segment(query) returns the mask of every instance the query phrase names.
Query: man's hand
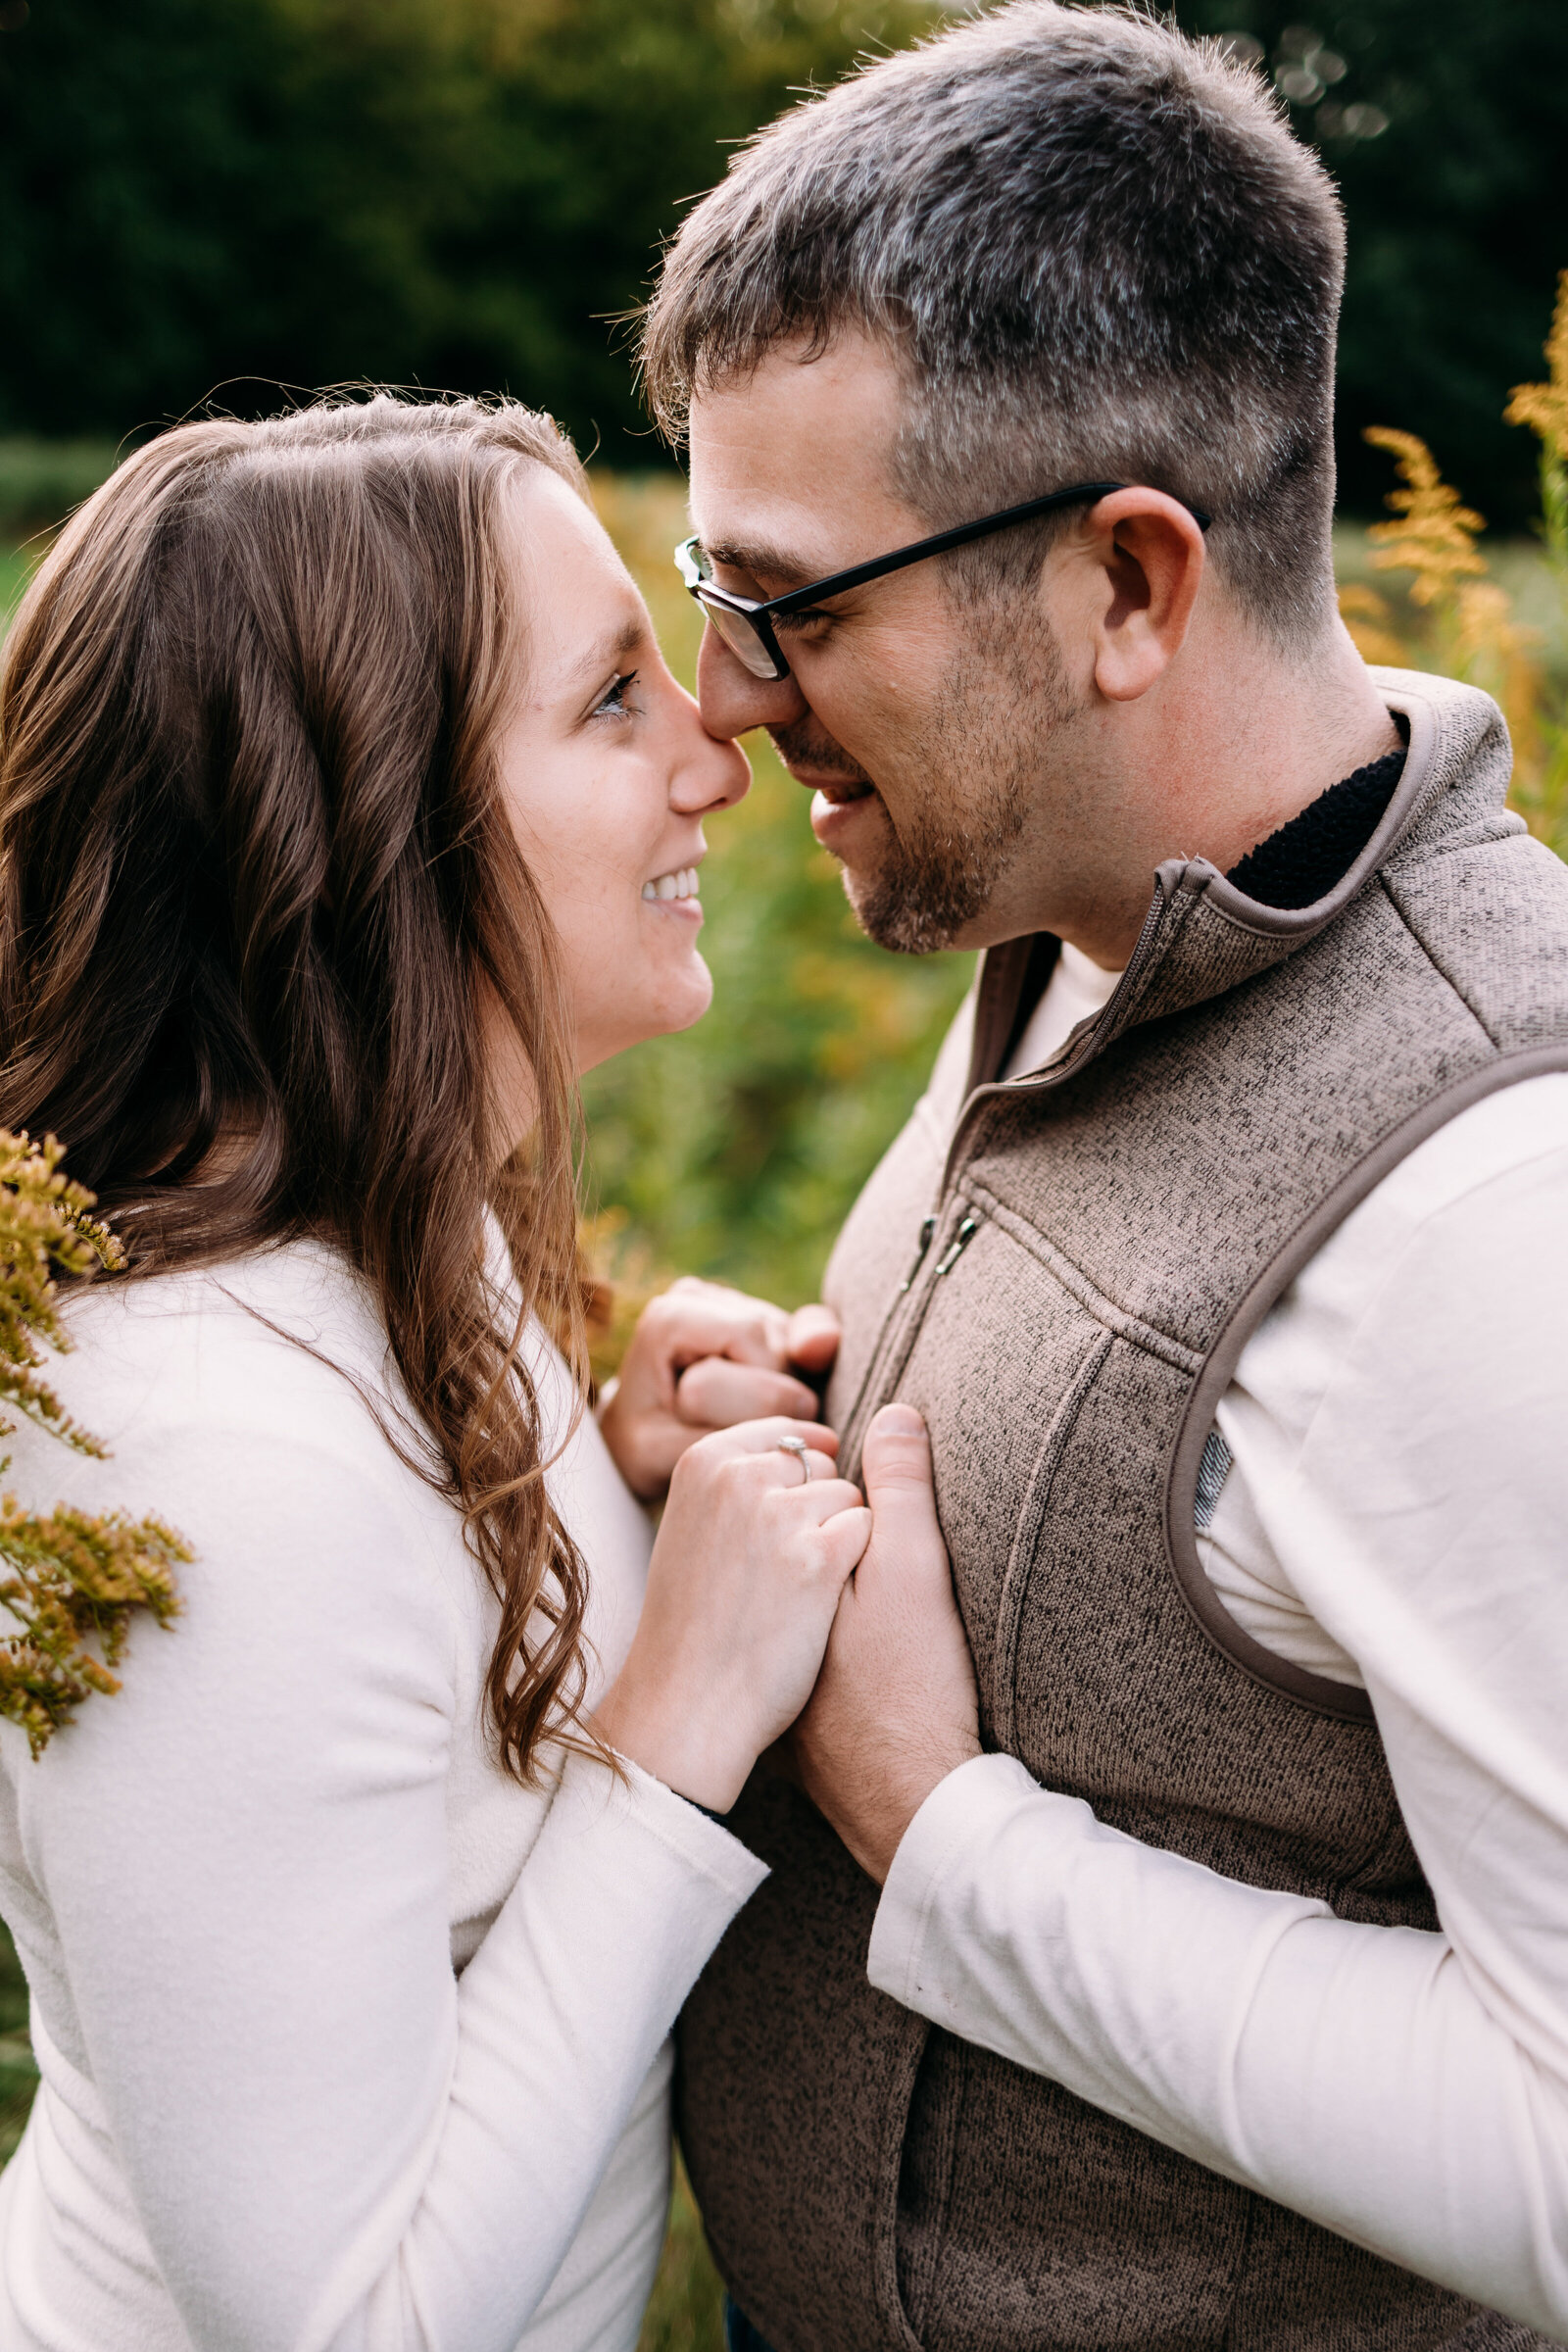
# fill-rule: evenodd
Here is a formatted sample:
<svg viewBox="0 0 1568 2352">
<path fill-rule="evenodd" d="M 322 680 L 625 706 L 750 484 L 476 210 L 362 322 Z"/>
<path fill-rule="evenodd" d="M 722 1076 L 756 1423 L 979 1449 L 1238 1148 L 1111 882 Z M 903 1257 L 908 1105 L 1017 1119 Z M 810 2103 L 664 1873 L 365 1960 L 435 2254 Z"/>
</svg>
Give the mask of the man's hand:
<svg viewBox="0 0 1568 2352">
<path fill-rule="evenodd" d="M 647 1501 L 665 1494 L 675 1463 L 693 1443 L 715 1430 L 769 1416 L 814 1421 L 819 1412 L 817 1394 L 794 1373 L 816 1377 L 828 1371 L 837 1352 L 840 1327 L 825 1306 L 806 1306 L 793 1314 L 723 1286 L 685 1277 L 646 1307 L 624 1358 L 615 1392 L 600 1416 L 601 1428 L 618 1468 L 633 1492 Z"/>
<path fill-rule="evenodd" d="M 811 1699 L 794 1729 L 791 1741 L 803 1786 L 862 1868 L 882 1884 L 908 1824 L 937 1784 L 980 1751 L 977 1689 L 934 1501 L 930 1446 L 923 1420 L 912 1407 L 893 1403 L 872 1417 L 862 1450 L 862 1478 L 873 1520 L 870 1543 L 839 1603 L 827 1653 Z"/>
</svg>

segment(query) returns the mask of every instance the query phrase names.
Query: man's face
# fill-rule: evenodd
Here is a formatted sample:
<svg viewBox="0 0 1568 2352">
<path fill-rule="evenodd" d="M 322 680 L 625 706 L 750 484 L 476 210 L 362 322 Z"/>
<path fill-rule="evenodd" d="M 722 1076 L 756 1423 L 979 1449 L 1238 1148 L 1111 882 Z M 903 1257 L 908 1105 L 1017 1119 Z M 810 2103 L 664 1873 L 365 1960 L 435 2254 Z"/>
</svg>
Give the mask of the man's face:
<svg viewBox="0 0 1568 2352">
<path fill-rule="evenodd" d="M 791 773 L 813 792 L 811 822 L 818 841 L 844 864 L 847 891 L 861 925 L 884 946 L 907 952 L 987 945 L 1034 928 L 1040 918 L 1034 873 L 1053 828 L 1050 782 L 1059 771 L 1077 710 L 1041 596 L 1027 590 L 976 607 L 953 602 L 939 563 L 924 563 L 832 600 L 830 611 L 777 624 L 793 676 L 777 683 L 755 680 L 710 628 L 699 662 L 704 722 L 718 735 L 765 725 Z M 924 536 L 932 527 L 892 487 L 891 460 L 905 400 L 895 362 L 866 337 L 846 332 L 812 362 L 789 350 L 694 402 L 691 423 L 692 519 L 722 586 L 767 599 Z"/>
</svg>

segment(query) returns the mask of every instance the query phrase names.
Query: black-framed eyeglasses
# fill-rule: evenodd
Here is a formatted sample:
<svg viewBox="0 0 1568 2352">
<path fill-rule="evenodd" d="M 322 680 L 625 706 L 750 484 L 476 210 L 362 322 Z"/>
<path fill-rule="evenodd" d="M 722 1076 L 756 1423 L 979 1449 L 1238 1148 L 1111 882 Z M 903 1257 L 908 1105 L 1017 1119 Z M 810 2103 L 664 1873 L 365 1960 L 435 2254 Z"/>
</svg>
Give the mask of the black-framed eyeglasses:
<svg viewBox="0 0 1568 2352">
<path fill-rule="evenodd" d="M 680 543 L 673 555 L 686 586 L 727 647 L 754 677 L 778 682 L 791 674 L 774 628 L 774 620 L 930 558 L 1073 503 L 1098 500 L 1129 486 L 1119 482 L 1078 483 L 920 540 L 770 600 L 754 600 L 720 588 L 712 579 L 710 560 L 695 535 Z M 1186 501 L 1181 501 L 1205 532 L 1212 518 Z"/>
</svg>

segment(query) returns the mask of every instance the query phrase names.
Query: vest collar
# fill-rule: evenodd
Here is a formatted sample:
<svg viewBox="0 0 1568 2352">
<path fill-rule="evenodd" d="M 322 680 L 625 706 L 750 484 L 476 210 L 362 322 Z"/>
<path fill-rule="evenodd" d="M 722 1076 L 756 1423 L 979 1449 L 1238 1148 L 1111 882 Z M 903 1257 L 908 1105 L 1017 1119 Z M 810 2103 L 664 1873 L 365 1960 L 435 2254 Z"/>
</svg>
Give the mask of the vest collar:
<svg viewBox="0 0 1568 2352">
<path fill-rule="evenodd" d="M 1043 1071 L 1005 1084 L 1006 1093 L 1044 1091 L 1082 1068 L 1130 1028 L 1180 1012 L 1227 992 L 1274 965 L 1323 931 L 1396 856 L 1434 848 L 1448 835 L 1522 829 L 1522 820 L 1502 814 L 1511 762 L 1506 728 L 1496 705 L 1479 690 L 1424 673 L 1376 669 L 1384 702 L 1408 729 L 1406 764 L 1384 816 L 1346 873 L 1327 896 L 1301 909 L 1267 907 L 1234 886 L 1207 859 L 1174 858 L 1157 867 L 1153 895 L 1128 967 L 1104 1007 L 1075 1030 Z M 1060 943 L 1047 933 L 1005 943 L 983 956 L 966 1096 L 1004 1091 L 997 1077 L 1025 1013 L 1054 965 Z"/>
</svg>

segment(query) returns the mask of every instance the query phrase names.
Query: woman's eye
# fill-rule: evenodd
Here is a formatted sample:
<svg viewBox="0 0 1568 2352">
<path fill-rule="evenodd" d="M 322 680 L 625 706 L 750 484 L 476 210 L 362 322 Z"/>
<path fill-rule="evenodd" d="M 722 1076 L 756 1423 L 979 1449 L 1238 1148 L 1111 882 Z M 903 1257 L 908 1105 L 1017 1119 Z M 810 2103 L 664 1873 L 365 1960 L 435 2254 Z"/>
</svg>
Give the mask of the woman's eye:
<svg viewBox="0 0 1568 2352">
<path fill-rule="evenodd" d="M 625 699 L 628 691 L 635 682 L 639 673 L 633 670 L 616 677 L 595 709 L 592 715 L 631 715 L 631 709 Z"/>
</svg>

